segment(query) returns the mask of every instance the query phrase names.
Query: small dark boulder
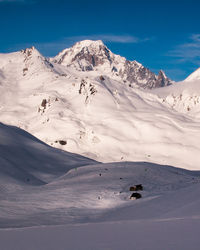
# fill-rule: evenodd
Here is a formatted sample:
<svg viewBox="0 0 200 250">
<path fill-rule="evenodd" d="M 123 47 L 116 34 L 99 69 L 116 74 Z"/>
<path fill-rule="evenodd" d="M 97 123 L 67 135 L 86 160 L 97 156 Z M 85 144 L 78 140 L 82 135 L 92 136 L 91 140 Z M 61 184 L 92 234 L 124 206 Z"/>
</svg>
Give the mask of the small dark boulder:
<svg viewBox="0 0 200 250">
<path fill-rule="evenodd" d="M 143 188 L 142 184 L 138 184 L 138 185 L 131 186 L 129 190 L 130 191 L 142 191 L 143 189 Z"/>
<path fill-rule="evenodd" d="M 59 140 L 59 143 L 62 145 L 66 145 L 67 143 L 67 142 L 63 140 Z"/>
<path fill-rule="evenodd" d="M 102 81 L 106 80 L 105 79 L 101 74 L 100 79 Z"/>
<path fill-rule="evenodd" d="M 43 99 L 41 105 L 45 110 L 47 104 L 47 100 L 45 99 Z"/>
<path fill-rule="evenodd" d="M 143 197 L 142 196 L 140 193 L 133 193 L 130 197 L 131 200 L 139 199 Z"/>
</svg>

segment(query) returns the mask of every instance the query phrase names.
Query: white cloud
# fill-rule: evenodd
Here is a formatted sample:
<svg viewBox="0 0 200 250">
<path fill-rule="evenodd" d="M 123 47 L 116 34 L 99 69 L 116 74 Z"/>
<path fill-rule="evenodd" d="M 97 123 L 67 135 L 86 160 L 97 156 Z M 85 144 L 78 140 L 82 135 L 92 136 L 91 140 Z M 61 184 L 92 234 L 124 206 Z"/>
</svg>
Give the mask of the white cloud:
<svg viewBox="0 0 200 250">
<path fill-rule="evenodd" d="M 174 50 L 170 51 L 168 55 L 177 59 L 176 61 L 181 63 L 184 62 L 191 62 L 200 65 L 200 34 L 193 34 L 189 37 L 189 41 L 185 43 L 178 45 Z"/>
<path fill-rule="evenodd" d="M 120 43 L 127 44 L 145 42 L 150 40 L 152 39 L 148 38 L 141 39 L 137 37 L 129 35 L 122 35 L 104 34 L 99 34 L 101 35 L 96 35 L 78 36 L 74 36 L 65 38 L 55 41 L 44 43 L 39 43 L 35 45 L 42 48 L 48 48 L 53 50 L 56 49 L 63 49 L 73 45 L 75 43 L 79 41 L 86 40 L 101 40 L 105 43 Z"/>
<path fill-rule="evenodd" d="M 141 38 L 134 36 L 125 34 L 125 35 L 106 34 L 105 34 L 99 34 L 97 35 L 78 36 L 75 36 L 67 38 L 69 40 L 77 41 L 86 40 L 102 40 L 103 42 L 118 43 L 137 43 L 144 42 L 152 40 L 152 38 Z"/>
<path fill-rule="evenodd" d="M 101 40 L 105 42 L 123 43 L 137 43 L 139 42 L 139 38 L 135 37 L 136 36 L 126 35 L 111 35 L 103 34 L 101 35 L 95 35 L 86 37 L 86 39 L 89 38 L 87 39 L 96 40 Z"/>
<path fill-rule="evenodd" d="M 16 45 L 16 50 L 17 50 L 28 47 L 34 46 L 44 53 L 46 55 L 54 56 L 59 52 L 66 48 L 70 47 L 75 43 L 79 41 L 86 40 L 101 40 L 105 43 L 117 43 L 126 44 L 146 42 L 147 41 L 152 40 L 152 38 L 147 38 L 141 39 L 137 37 L 129 35 L 119 35 L 105 34 L 101 34 L 103 35 L 98 35 L 78 36 L 73 36 L 64 38 L 59 40 L 48 42 L 41 42 L 43 43 L 37 42 Z"/>
</svg>

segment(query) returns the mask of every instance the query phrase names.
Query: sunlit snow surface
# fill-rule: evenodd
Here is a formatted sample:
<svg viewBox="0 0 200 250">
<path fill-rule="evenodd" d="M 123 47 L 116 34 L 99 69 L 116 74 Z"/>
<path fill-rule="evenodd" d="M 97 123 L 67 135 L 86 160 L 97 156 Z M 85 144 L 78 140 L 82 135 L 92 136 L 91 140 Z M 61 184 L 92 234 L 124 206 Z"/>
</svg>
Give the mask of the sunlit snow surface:
<svg viewBox="0 0 200 250">
<path fill-rule="evenodd" d="M 194 170 L 200 169 L 200 157 L 196 157 L 200 150 L 200 112 L 200 98 L 199 79 L 180 83 L 175 83 L 171 86 L 154 90 L 141 90 L 134 86 L 130 87 L 128 83 L 121 81 L 116 74 L 108 72 L 107 64 L 100 65 L 97 71 L 82 72 L 56 63 L 50 63 L 33 47 L 29 50 L 8 54 L 0 54 L 0 118 L 2 122 L 20 127 L 50 145 L 70 152 L 77 153 L 102 162 L 135 161 L 145 161 Z M 59 140 L 64 140 L 66 145 L 60 145 Z M 119 62 L 126 60 L 119 56 Z M 42 101 L 47 100 L 45 105 Z"/>
</svg>

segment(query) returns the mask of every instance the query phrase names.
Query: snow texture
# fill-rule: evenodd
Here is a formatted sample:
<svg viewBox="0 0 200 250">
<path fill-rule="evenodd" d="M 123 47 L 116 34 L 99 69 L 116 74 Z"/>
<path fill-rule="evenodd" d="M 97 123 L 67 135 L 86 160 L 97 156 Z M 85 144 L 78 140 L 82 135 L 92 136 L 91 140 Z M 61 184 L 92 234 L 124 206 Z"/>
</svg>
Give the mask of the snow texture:
<svg viewBox="0 0 200 250">
<path fill-rule="evenodd" d="M 36 250 L 86 249 L 111 249 L 115 250 L 122 249 L 155 249 L 177 250 L 198 249 L 200 243 L 198 229 L 200 225 L 199 215 L 200 200 L 199 196 L 200 188 L 200 171 L 191 171 L 173 167 L 142 162 L 126 162 L 101 164 L 77 155 L 65 152 L 49 147 L 29 134 L 15 127 L 6 126 L 1 123 L 0 132 L 0 158 L 1 162 L 0 175 L 1 190 L 0 199 L 0 234 L 1 250 Z M 130 200 L 130 186 L 141 183 L 144 188 L 141 192 L 142 198 L 138 200 Z"/>
</svg>

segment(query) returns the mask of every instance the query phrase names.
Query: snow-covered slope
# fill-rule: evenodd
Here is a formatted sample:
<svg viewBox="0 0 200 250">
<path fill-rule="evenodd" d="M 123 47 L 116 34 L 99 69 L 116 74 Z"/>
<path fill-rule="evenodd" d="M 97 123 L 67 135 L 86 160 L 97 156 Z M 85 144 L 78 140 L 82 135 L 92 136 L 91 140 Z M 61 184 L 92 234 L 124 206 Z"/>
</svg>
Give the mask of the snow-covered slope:
<svg viewBox="0 0 200 250">
<path fill-rule="evenodd" d="M 169 249 L 188 249 L 196 250 L 199 242 L 198 228 L 200 215 L 199 211 L 200 201 L 199 197 L 200 185 L 200 171 L 190 171 L 165 165 L 159 165 L 142 162 L 125 162 L 101 164 L 77 155 L 61 151 L 46 145 L 26 132 L 18 128 L 0 124 L 0 233 L 1 249 L 11 250 L 78 249 L 84 250 L 93 249 L 128 249 L 148 249 L 152 250 Z M 130 200 L 131 192 L 129 191 L 130 187 L 137 184 L 142 184 L 144 190 L 138 191 L 142 196 L 140 200 Z M 192 237 L 188 237 L 188 230 Z"/>
<path fill-rule="evenodd" d="M 199 172 L 191 171 L 148 163 L 140 162 L 130 162 L 103 164 L 98 164 L 93 161 L 80 156 L 61 151 L 50 147 L 39 141 L 29 134 L 15 127 L 6 126 L 1 123 L 0 130 L 0 155 L 1 165 L 0 170 L 1 186 L 0 204 L 1 208 L 0 213 L 0 228 L 15 227 L 20 227 L 36 225 L 45 225 L 84 222 L 107 220 L 119 220 L 151 218 L 156 217 L 156 218 L 168 216 L 168 213 L 175 213 L 178 208 L 181 209 L 186 199 L 188 204 L 194 202 L 194 196 L 190 197 L 190 193 L 185 194 L 185 199 L 183 199 L 184 190 L 199 189 Z M 141 183 L 145 189 L 141 191 L 142 197 L 141 202 L 134 202 L 129 199 L 131 194 L 129 190 L 130 186 Z M 133 214 L 129 213 L 134 207 L 138 210 Z M 166 204 L 170 204 L 170 209 Z"/>
<path fill-rule="evenodd" d="M 198 68 L 198 69 L 188 76 L 185 80 L 186 81 L 195 81 L 200 80 L 200 68 Z"/>
<path fill-rule="evenodd" d="M 84 165 L 92 164 L 96 163 L 96 162 L 78 155 L 62 151 L 51 147 L 45 144 L 26 132 L 16 127 L 4 125 L 5 124 L 0 123 L 0 183 L 1 195 L 7 191 L 12 192 L 17 190 L 13 189 L 22 186 L 32 186 L 43 185 L 48 182 L 55 178 L 60 176 L 68 171 L 72 168 L 77 167 Z"/>
<path fill-rule="evenodd" d="M 183 81 L 182 82 L 178 82 L 166 88 L 160 89 L 156 89 L 152 91 L 154 94 L 158 95 L 158 97 L 162 99 L 162 102 L 169 106 L 171 108 L 181 113 L 187 114 L 190 117 L 197 118 L 195 119 L 200 118 L 200 112 L 199 114 L 200 106 L 200 72 L 198 68 L 196 71 Z"/>
<path fill-rule="evenodd" d="M 174 84 L 170 86 L 153 90 L 143 90 L 128 84 L 108 72 L 109 59 L 102 44 L 98 41 L 90 44 L 89 51 L 96 50 L 96 43 L 99 49 L 96 53 L 103 63 L 97 66 L 98 70 L 82 71 L 75 68 L 78 59 L 82 64 L 80 57 L 70 66 L 60 63 L 50 62 L 45 58 L 34 48 L 24 50 L 20 52 L 8 54 L 0 54 L 0 118 L 2 122 L 20 127 L 24 129 L 50 145 L 65 150 L 81 154 L 99 161 L 147 161 L 165 164 L 174 165 L 190 169 L 199 169 L 200 159 L 196 156 L 200 149 L 199 143 L 200 137 L 198 132 L 200 128 L 199 119 L 199 97 L 198 82 L 193 83 L 196 87 L 188 82 Z M 88 41 L 77 44 L 67 51 L 73 54 L 64 56 L 63 61 L 74 58 L 80 50 L 85 52 Z M 125 59 L 110 53 L 111 62 L 121 67 Z M 158 78 L 160 85 L 164 85 L 162 79 L 165 75 L 161 72 Z M 105 71 L 100 69 L 105 66 Z M 188 109 L 188 102 L 191 103 Z"/>
</svg>

